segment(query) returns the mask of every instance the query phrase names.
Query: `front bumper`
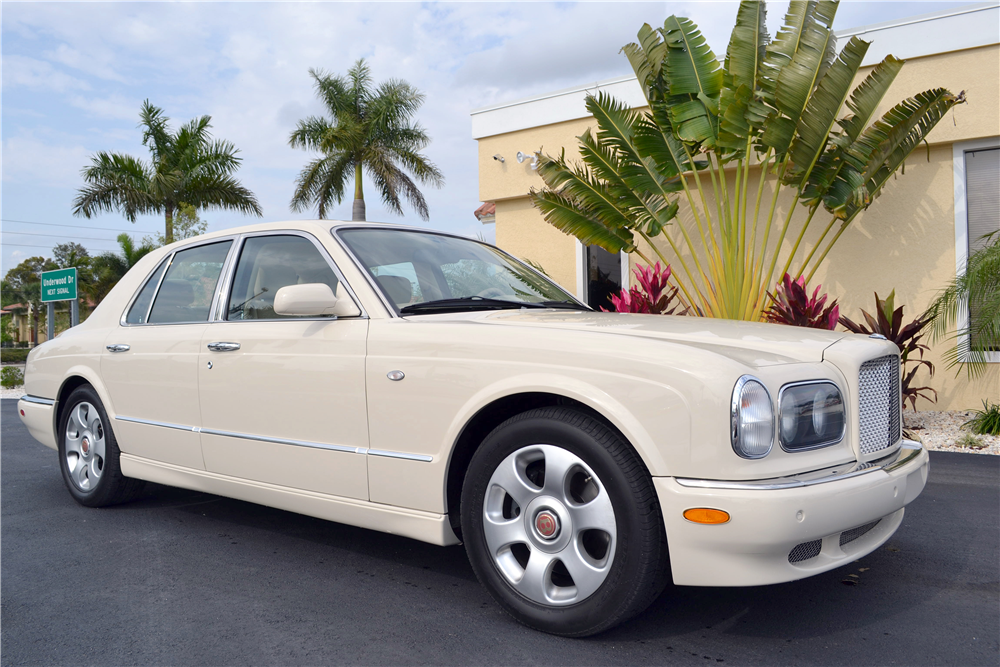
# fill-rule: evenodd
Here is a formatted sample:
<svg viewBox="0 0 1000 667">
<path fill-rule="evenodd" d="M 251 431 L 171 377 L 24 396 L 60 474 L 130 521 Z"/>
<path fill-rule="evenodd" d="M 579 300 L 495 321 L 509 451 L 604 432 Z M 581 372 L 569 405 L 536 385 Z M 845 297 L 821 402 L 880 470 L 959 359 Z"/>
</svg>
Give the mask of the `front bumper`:
<svg viewBox="0 0 1000 667">
<path fill-rule="evenodd" d="M 54 400 L 25 395 L 18 400 L 18 413 L 22 422 L 33 437 L 41 443 L 53 449 L 57 449 L 53 425 Z"/>
<path fill-rule="evenodd" d="M 713 586 L 744 586 L 770 584 L 796 580 L 838 567 L 873 551 L 890 538 L 902 521 L 904 506 L 917 497 L 926 483 L 930 457 L 919 443 L 904 440 L 898 452 L 875 465 L 839 467 L 794 477 L 748 482 L 731 482 L 664 477 L 654 478 L 666 528 L 674 583 L 680 585 Z M 732 516 L 728 523 L 717 525 L 695 524 L 681 516 L 686 509 L 704 507 L 723 510 Z"/>
</svg>

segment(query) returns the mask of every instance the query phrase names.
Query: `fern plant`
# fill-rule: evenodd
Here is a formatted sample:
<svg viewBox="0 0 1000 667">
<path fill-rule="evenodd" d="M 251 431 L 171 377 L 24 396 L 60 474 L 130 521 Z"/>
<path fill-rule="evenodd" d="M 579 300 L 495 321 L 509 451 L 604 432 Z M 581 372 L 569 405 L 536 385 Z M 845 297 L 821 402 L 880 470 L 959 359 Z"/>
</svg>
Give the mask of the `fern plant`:
<svg viewBox="0 0 1000 667">
<path fill-rule="evenodd" d="M 906 158 L 951 107 L 964 101 L 964 96 L 935 87 L 898 103 L 879 119 L 875 113 L 904 62 L 889 55 L 855 89 L 851 86 L 870 44 L 854 36 L 837 55 L 832 27 L 838 4 L 833 1 L 792 1 L 776 38 L 771 40 L 765 27 L 765 2 L 742 1 L 724 62 L 720 63 L 693 21 L 671 15 L 658 30 L 645 24 L 638 32 L 638 42 L 623 46 L 647 101 L 648 109 L 637 111 L 601 92 L 585 102 L 598 127 L 579 136 L 580 163 L 572 163 L 564 156 L 542 156 L 537 169 L 546 187 L 531 192 L 532 201 L 549 223 L 587 244 L 596 244 L 611 252 L 634 252 L 651 265 L 645 246 L 668 264 L 656 241 L 664 240 L 674 255 L 675 279 L 684 303 L 703 315 L 760 321 L 768 304 L 766 292 L 776 275 L 805 275 L 807 283 L 856 216 L 869 206 Z M 824 210 L 830 217 L 809 253 L 802 242 L 815 217 Z M 779 197 L 790 188 L 798 203 L 779 213 Z M 779 253 L 787 239 L 794 239 L 779 269 Z"/>
</svg>

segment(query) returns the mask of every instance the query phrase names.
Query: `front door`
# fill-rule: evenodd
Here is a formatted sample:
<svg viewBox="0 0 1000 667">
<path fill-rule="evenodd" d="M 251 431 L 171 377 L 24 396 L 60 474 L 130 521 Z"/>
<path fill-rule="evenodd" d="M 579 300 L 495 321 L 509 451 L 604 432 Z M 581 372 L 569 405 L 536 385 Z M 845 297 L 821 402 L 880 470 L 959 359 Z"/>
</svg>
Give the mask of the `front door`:
<svg viewBox="0 0 1000 667">
<path fill-rule="evenodd" d="M 220 321 L 209 324 L 201 335 L 198 367 L 202 422 L 202 448 L 207 470 L 242 479 L 346 497 L 368 500 L 367 465 L 368 430 L 365 391 L 365 358 L 368 323 L 367 318 L 295 317 L 278 315 L 273 308 L 275 293 L 290 284 L 325 283 L 337 294 L 338 277 L 326 252 L 311 236 L 287 233 L 257 235 L 244 240 Z"/>
<path fill-rule="evenodd" d="M 198 396 L 198 367 L 200 347 L 223 266 L 233 242 L 226 240 L 180 250 L 163 261 L 148 279 L 132 303 L 123 321 L 107 338 L 101 360 L 102 375 L 113 406 L 115 432 L 121 450 L 132 455 L 194 469 L 204 469 L 199 435 L 200 411 Z"/>
</svg>

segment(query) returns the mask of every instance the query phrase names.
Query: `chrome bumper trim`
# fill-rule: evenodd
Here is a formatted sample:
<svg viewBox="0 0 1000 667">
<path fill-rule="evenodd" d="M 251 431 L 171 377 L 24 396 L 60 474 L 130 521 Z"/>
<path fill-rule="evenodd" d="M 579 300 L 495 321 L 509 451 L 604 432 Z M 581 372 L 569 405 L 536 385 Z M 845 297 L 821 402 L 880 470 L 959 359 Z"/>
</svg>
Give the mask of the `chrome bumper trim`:
<svg viewBox="0 0 1000 667">
<path fill-rule="evenodd" d="M 881 462 L 845 464 L 794 476 L 759 480 L 739 481 L 729 481 L 681 478 L 675 478 L 678 484 L 691 488 L 740 490 L 775 490 L 806 487 L 843 480 L 880 471 L 888 473 L 903 467 L 920 455 L 924 447 L 915 441 L 903 440 L 899 450 Z"/>
<path fill-rule="evenodd" d="M 26 402 L 49 406 L 53 406 L 55 402 L 53 399 L 44 398 L 27 395 L 23 395 L 18 399 Z"/>
</svg>

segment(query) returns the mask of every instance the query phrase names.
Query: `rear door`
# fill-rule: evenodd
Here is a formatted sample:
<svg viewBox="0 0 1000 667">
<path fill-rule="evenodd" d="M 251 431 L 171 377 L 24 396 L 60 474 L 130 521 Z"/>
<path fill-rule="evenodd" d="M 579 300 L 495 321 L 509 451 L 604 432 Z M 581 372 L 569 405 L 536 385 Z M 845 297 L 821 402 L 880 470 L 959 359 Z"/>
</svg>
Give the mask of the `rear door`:
<svg viewBox="0 0 1000 667">
<path fill-rule="evenodd" d="M 368 429 L 365 390 L 365 360 L 368 319 L 363 315 L 353 318 L 280 316 L 273 311 L 274 297 L 280 288 L 291 284 L 326 283 L 335 293 L 342 278 L 327 253 L 312 236 L 299 232 L 275 232 L 245 237 L 217 320 L 201 331 L 198 369 L 202 419 L 202 446 L 207 470 L 243 479 L 346 497 L 368 500 L 367 465 Z"/>
<path fill-rule="evenodd" d="M 114 428 L 122 451 L 145 458 L 195 469 L 205 469 L 197 429 L 201 425 L 197 369 L 201 340 L 218 294 L 218 283 L 233 243 L 233 238 L 181 249 L 164 260 L 149 277 L 130 305 L 118 327 L 109 334 L 101 361 L 102 375 L 114 407 Z"/>
</svg>

